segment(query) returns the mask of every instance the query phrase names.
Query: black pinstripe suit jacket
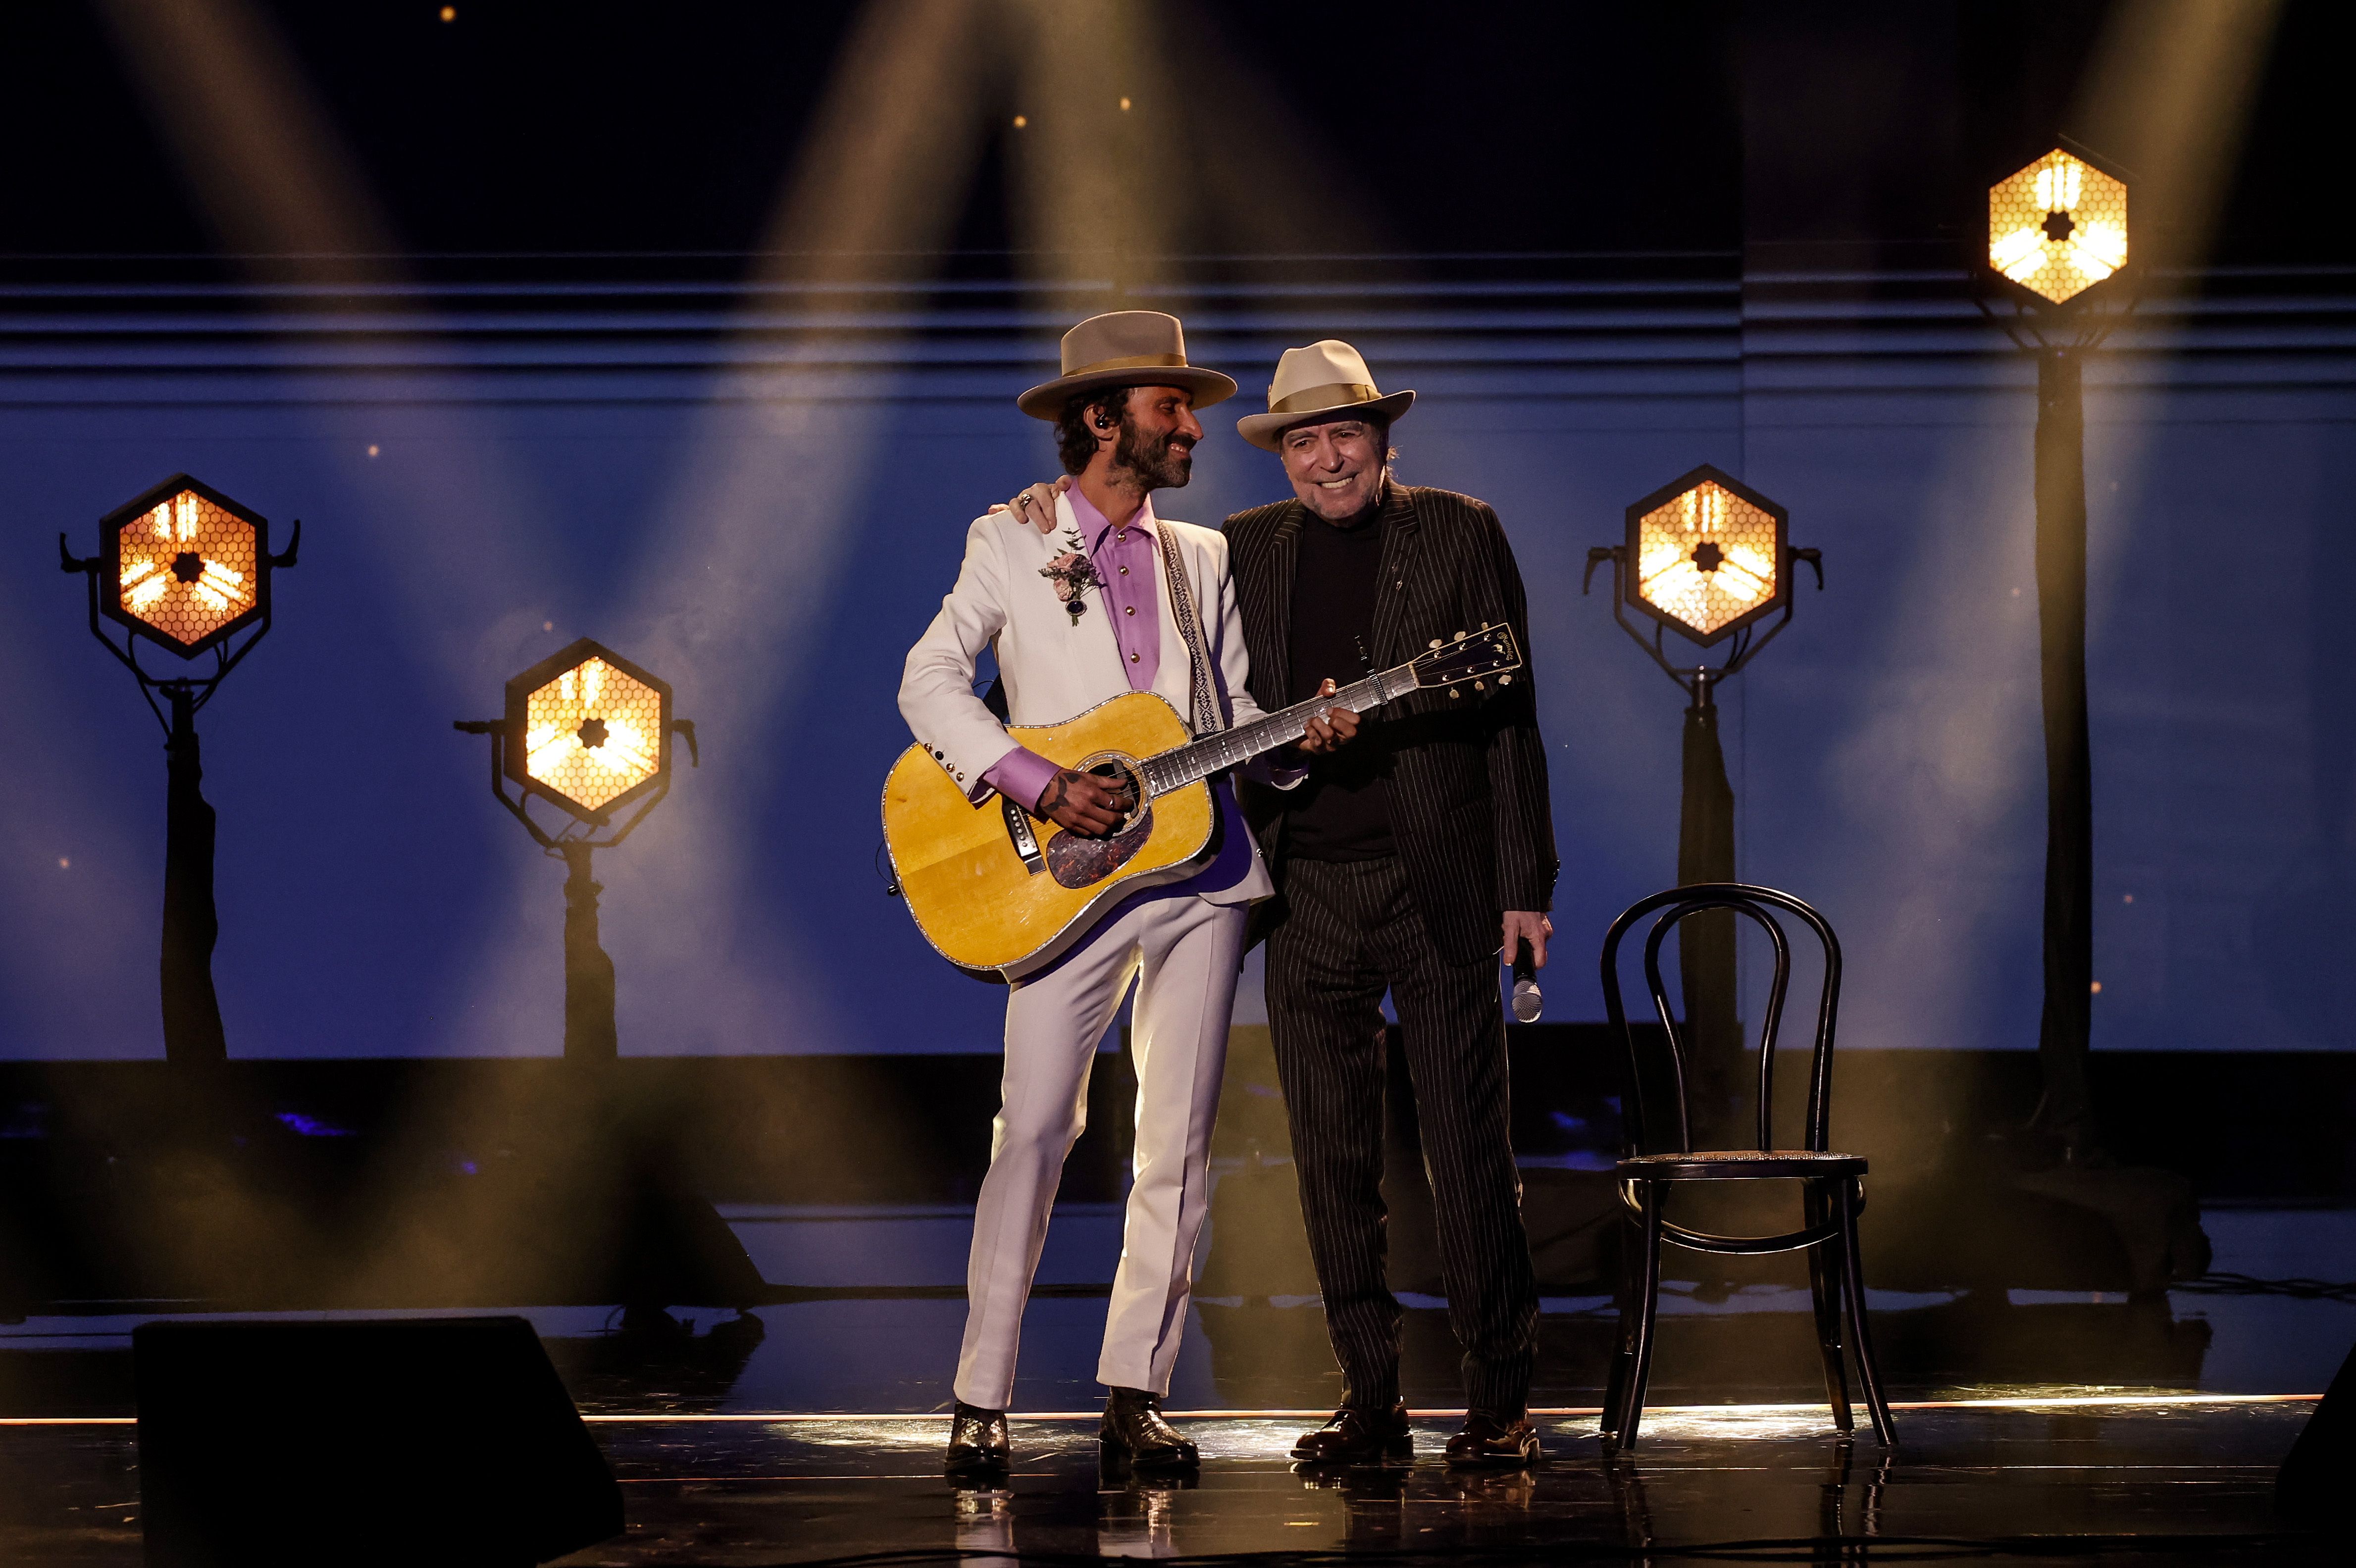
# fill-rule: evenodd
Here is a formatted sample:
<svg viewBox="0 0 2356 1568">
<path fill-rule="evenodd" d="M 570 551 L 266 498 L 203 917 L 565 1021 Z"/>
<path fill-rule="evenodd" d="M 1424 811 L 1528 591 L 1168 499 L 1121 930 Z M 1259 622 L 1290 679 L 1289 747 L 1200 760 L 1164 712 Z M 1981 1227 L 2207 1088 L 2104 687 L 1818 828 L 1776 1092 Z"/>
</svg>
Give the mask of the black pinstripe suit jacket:
<svg viewBox="0 0 2356 1568">
<path fill-rule="evenodd" d="M 1395 750 L 1389 793 L 1394 828 L 1410 890 L 1438 949 L 1450 963 L 1467 963 L 1498 951 L 1503 910 L 1548 910 L 1558 869 L 1544 745 L 1537 727 L 1530 671 L 1525 667 L 1508 685 L 1419 691 L 1370 718 Z M 1509 622 L 1527 656 L 1526 592 L 1494 510 L 1484 503 L 1451 491 L 1389 484 L 1384 496 L 1386 531 L 1370 651 L 1376 668 L 1392 667 L 1462 630 Z M 1288 702 L 1290 618 L 1301 528 L 1320 524 L 1297 499 L 1237 513 L 1224 524 L 1251 665 L 1249 691 L 1271 713 Z M 1246 783 L 1245 807 L 1281 890 L 1283 875 L 1281 794 Z M 1325 672 L 1346 683 L 1362 671 Z"/>
</svg>

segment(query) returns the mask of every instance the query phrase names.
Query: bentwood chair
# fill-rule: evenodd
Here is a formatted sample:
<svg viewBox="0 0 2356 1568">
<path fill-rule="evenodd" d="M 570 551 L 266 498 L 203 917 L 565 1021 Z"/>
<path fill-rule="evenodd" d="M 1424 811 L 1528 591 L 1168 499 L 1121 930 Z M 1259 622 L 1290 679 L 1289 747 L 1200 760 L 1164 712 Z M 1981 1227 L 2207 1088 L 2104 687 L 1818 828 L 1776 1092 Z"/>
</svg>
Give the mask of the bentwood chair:
<svg viewBox="0 0 2356 1568">
<path fill-rule="evenodd" d="M 1828 1149 L 1830 1073 L 1841 965 L 1839 944 L 1828 923 L 1804 901 L 1773 889 L 1733 883 L 1703 883 L 1671 889 L 1638 901 L 1614 921 L 1602 944 L 1601 975 L 1609 1023 L 1626 1045 L 1630 1076 L 1622 1109 L 1623 1147 L 1615 1176 L 1631 1244 L 1622 1248 L 1619 1340 L 1604 1400 L 1601 1431 L 1621 1450 L 1635 1447 L 1651 1364 L 1664 1243 L 1708 1253 L 1750 1255 L 1804 1250 L 1807 1259 L 1816 1334 L 1832 1413 L 1842 1433 L 1854 1429 L 1843 1355 L 1842 1317 L 1876 1438 L 1889 1447 L 1895 1435 L 1869 1342 L 1858 1241 L 1867 1158 Z M 1724 909 L 1746 916 L 1762 928 L 1773 947 L 1773 973 L 1760 1037 L 1756 1149 L 1693 1150 L 1687 1091 L 1687 1040 L 1671 1012 L 1659 961 L 1664 940 L 1681 921 L 1703 912 Z M 1824 975 L 1807 1089 L 1803 1147 L 1777 1148 L 1772 1138 L 1774 1050 L 1791 972 L 1789 943 L 1773 910 L 1806 923 L 1822 947 Z M 1764 1236 L 1726 1236 L 1699 1232 L 1665 1219 L 1665 1203 L 1671 1190 L 1725 1181 L 1799 1181 L 1803 1204 L 1802 1229 Z M 1623 1008 L 1618 968 L 1620 943 L 1636 923 L 1658 912 L 1643 947 L 1645 982 L 1665 1030 L 1666 1061 L 1648 1071 Z M 1647 1103 L 1644 1088 L 1666 1077 L 1665 1104 Z M 1666 1148 L 1648 1153 L 1648 1133 L 1672 1140 Z"/>
</svg>

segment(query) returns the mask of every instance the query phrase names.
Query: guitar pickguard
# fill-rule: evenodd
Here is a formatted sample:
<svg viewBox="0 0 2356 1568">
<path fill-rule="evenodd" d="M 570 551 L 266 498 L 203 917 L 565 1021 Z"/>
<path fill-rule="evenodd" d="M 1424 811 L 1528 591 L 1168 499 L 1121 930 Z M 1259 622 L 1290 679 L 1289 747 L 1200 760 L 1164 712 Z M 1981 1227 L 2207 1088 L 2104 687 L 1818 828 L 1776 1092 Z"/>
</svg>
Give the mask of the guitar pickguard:
<svg viewBox="0 0 2356 1568">
<path fill-rule="evenodd" d="M 1152 835 L 1152 807 L 1149 805 L 1128 827 L 1109 837 L 1092 838 L 1064 831 L 1047 841 L 1044 853 L 1050 876 L 1062 887 L 1074 890 L 1089 887 L 1113 874 L 1136 855 Z"/>
</svg>

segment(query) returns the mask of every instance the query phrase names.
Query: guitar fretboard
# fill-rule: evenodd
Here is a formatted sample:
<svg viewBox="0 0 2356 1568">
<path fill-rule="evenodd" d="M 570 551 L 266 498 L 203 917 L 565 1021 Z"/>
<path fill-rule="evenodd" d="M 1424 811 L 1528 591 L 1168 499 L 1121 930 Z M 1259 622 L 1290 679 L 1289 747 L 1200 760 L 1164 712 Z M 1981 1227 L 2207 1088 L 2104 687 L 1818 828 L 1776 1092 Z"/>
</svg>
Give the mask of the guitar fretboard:
<svg viewBox="0 0 2356 1568">
<path fill-rule="evenodd" d="M 1211 776 L 1304 736 L 1311 720 L 1327 709 L 1339 708 L 1365 712 L 1416 688 L 1419 684 L 1411 665 L 1371 675 L 1328 696 L 1309 699 L 1145 761 L 1142 769 L 1150 791 L 1154 796 Z"/>
</svg>

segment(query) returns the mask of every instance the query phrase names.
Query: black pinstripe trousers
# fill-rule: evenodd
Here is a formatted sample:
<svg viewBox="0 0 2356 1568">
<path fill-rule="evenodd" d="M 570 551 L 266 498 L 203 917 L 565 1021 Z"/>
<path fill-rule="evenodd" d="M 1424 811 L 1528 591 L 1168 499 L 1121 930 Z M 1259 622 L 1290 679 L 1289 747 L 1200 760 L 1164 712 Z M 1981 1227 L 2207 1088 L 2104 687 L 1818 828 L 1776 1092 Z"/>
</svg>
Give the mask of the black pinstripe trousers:
<svg viewBox="0 0 2356 1568">
<path fill-rule="evenodd" d="M 1344 1373 L 1347 1403 L 1387 1410 L 1398 1397 L 1400 1307 L 1387 1287 L 1383 1196 L 1385 1056 L 1380 1000 L 1387 988 L 1395 1003 L 1433 1199 L 1451 1324 L 1462 1348 L 1467 1403 L 1510 1416 L 1522 1413 L 1534 1371 L 1538 1300 L 1509 1139 L 1507 1064 L 1494 957 L 1452 965 L 1440 960 L 1412 902 L 1401 862 L 1391 858 L 1358 862 L 1288 861 L 1283 871 L 1287 913 L 1269 939 L 1265 985 L 1272 1040 L 1299 1173 L 1302 1209 L 1333 1346 Z"/>
</svg>

